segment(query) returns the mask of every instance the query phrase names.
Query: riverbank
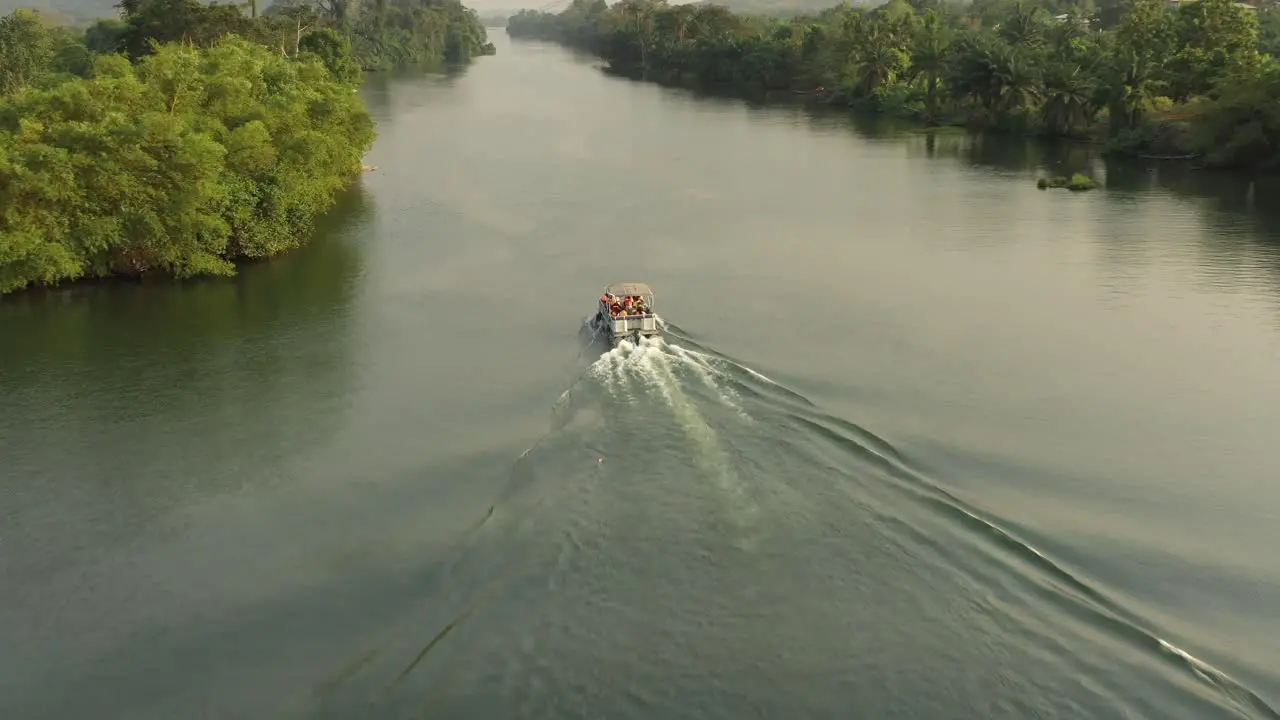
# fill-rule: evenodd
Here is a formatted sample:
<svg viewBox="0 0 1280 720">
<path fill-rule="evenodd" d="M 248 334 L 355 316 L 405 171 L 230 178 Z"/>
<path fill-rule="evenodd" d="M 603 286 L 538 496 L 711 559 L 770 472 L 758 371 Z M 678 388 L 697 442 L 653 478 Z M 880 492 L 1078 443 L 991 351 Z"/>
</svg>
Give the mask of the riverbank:
<svg viewBox="0 0 1280 720">
<path fill-rule="evenodd" d="M 1011 130 L 983 123 L 962 112 L 952 114 L 929 121 L 912 112 L 890 112 L 865 103 L 842 103 L 822 94 L 809 91 L 764 88 L 757 85 L 740 85 L 700 82 L 694 77 L 647 77 L 637 70 L 604 66 L 605 73 L 612 76 L 695 93 L 710 98 L 734 98 L 753 103 L 786 106 L 801 106 L 823 114 L 846 115 L 859 121 L 888 124 L 896 131 L 927 135 L 958 135 L 973 136 L 989 134 L 1014 138 L 1018 137 L 1050 144 L 1065 144 L 1089 148 L 1104 157 L 1139 161 L 1184 162 L 1192 169 L 1207 169 L 1201 152 L 1163 145 L 1163 152 L 1151 145 L 1131 148 L 1119 146 L 1109 141 L 1106 121 L 1096 122 L 1086 130 L 1068 135 Z M 1162 115 L 1153 115 L 1147 122 L 1158 127 L 1163 121 Z"/>
<path fill-rule="evenodd" d="M 1206 0 L 1174 10 L 1159 0 L 1138 0 L 1124 16 L 1053 14 L 1036 5 L 1020 5 L 1004 10 L 943 2 L 922 13 L 902 0 L 869 9 L 843 5 L 812 15 L 786 19 L 735 14 L 721 7 L 635 3 L 609 8 L 577 2 L 560 14 L 525 11 L 511 17 L 506 30 L 511 37 L 551 40 L 593 51 L 617 72 L 671 84 L 782 91 L 820 103 L 911 119 L 923 124 L 1102 142 L 1108 152 L 1136 156 L 1196 158 L 1208 166 L 1263 172 L 1280 166 L 1280 114 L 1269 112 L 1280 100 L 1280 68 L 1269 53 L 1261 53 L 1258 18 L 1228 0 Z"/>
<path fill-rule="evenodd" d="M 283 8 L 262 16 L 226 6 L 191 4 L 182 18 L 173 17 L 168 4 L 156 1 L 129 4 L 120 20 L 102 20 L 83 31 L 53 25 L 37 12 L 18 10 L 0 20 L 0 48 L 23 48 L 28 51 L 5 59 L 0 75 L 0 186 L 7 211 L 0 221 L 0 294 L 91 279 L 235 275 L 238 263 L 272 258 L 308 243 L 315 222 L 368 166 L 362 162 L 376 135 L 372 118 L 357 92 L 364 69 L 447 62 L 455 64 L 495 52 L 474 12 L 455 2 L 410 10 L 392 6 L 345 19 L 325 18 L 308 8 Z M 407 14 L 404 22 L 387 31 L 374 12 Z"/>
</svg>

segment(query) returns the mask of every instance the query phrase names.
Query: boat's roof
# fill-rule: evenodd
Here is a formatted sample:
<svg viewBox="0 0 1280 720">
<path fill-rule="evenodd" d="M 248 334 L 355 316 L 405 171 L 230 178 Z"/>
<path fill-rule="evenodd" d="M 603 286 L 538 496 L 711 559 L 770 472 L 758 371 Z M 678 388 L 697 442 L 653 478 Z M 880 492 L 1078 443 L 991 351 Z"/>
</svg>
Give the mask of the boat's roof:
<svg viewBox="0 0 1280 720">
<path fill-rule="evenodd" d="M 615 296 L 651 296 L 654 294 L 647 284 L 632 282 L 622 282 L 612 284 L 606 288 L 606 292 Z"/>
</svg>

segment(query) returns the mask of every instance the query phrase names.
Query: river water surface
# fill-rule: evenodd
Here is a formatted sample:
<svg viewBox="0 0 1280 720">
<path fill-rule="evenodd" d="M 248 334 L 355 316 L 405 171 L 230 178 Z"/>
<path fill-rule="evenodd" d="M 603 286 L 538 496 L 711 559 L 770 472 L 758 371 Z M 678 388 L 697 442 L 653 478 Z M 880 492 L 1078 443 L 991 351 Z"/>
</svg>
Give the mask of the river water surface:
<svg viewBox="0 0 1280 720">
<path fill-rule="evenodd" d="M 344 717 L 533 718 L 1276 718 L 1280 695 L 1280 222 L 1272 188 L 1170 168 L 1103 167 L 1084 150 L 1050 150 L 1016 141 L 889 131 L 794 107 L 765 107 L 606 77 L 588 60 L 551 45 L 509 42 L 498 32 L 499 53 L 454 76 L 371 77 L 363 91 L 380 124 L 370 172 L 343 200 L 312 247 L 226 281 L 91 286 L 0 300 L 0 716 L 8 718 Z M 606 282 L 648 281 L 668 330 L 665 341 L 607 351 L 585 338 L 581 322 Z M 1106 178 L 1106 189 L 1080 194 L 1036 189 L 1036 175 L 1090 168 Z"/>
</svg>

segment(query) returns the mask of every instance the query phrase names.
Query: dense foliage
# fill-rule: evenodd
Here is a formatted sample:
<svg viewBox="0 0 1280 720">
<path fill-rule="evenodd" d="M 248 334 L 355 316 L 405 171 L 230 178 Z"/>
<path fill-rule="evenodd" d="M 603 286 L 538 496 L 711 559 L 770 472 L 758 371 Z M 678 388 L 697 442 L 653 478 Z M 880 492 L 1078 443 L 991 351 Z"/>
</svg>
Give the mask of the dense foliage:
<svg viewBox="0 0 1280 720">
<path fill-rule="evenodd" d="M 306 237 L 314 218 L 332 203 L 335 193 L 352 179 L 373 136 L 372 122 L 347 83 L 337 79 L 314 56 L 292 59 L 232 36 L 204 49 L 175 44 L 161 46 L 135 65 L 117 54 L 94 57 L 87 75 L 14 91 L 0 105 L 0 292 L 81 277 L 161 271 L 178 277 L 233 273 L 232 258 L 271 256 L 299 245 Z"/>
<path fill-rule="evenodd" d="M 479 19 L 455 0 L 386 0 L 354 3 L 347 0 L 213 0 L 224 4 L 206 12 L 201 6 L 209 4 L 206 0 L 195 3 L 131 3 L 118 0 L 0 0 L 0 14 L 23 6 L 37 9 L 45 18 L 62 25 L 90 24 L 100 19 L 112 21 L 120 15 L 121 4 L 136 11 L 140 6 L 151 5 L 149 15 L 166 21 L 157 26 L 195 25 L 235 27 L 238 34 L 248 37 L 255 32 L 272 45 L 297 43 L 297 36 L 326 25 L 352 40 L 358 57 L 365 69 L 386 69 L 393 66 L 433 62 L 447 57 L 457 60 L 493 52 Z M 286 39 L 291 29 L 295 39 Z"/>
<path fill-rule="evenodd" d="M 0 292 L 76 278 L 159 272 L 178 277 L 233 274 L 235 259 L 270 257 L 306 242 L 315 219 L 356 176 L 374 135 L 372 121 L 355 92 L 362 70 L 461 60 L 493 51 L 474 13 L 455 1 L 382 0 L 349 12 L 345 0 L 277 3 L 260 16 L 255 5 L 207 4 L 194 0 L 120 0 L 121 18 L 100 20 L 82 32 L 49 24 L 47 15 L 20 9 L 0 19 Z"/>
<path fill-rule="evenodd" d="M 151 42 L 184 41 L 202 48 L 231 33 L 291 55 L 300 51 L 307 36 L 328 30 L 351 44 L 356 65 L 365 70 L 382 70 L 441 62 L 464 62 L 474 57 L 494 53 L 494 49 L 477 14 L 457 0 L 373 0 L 367 3 L 351 3 L 347 0 L 277 0 L 259 14 L 259 1 L 210 3 L 200 0 L 118 0 L 119 17 L 96 19 L 85 32 L 84 44 L 96 52 L 124 52 L 134 59 L 146 54 Z M 27 17 L 39 17 L 48 25 L 70 25 L 70 17 L 41 10 Z"/>
<path fill-rule="evenodd" d="M 456 0 L 379 0 L 354 5 L 346 0 L 279 0 L 259 15 L 256 0 L 249 0 L 247 14 L 241 4 L 207 4 L 198 0 L 120 0 L 123 22 L 103 20 L 90 29 L 118 33 L 118 48 L 135 58 L 147 53 L 149 42 L 188 41 L 202 47 L 231 32 L 287 54 L 297 54 L 308 36 L 326 29 L 349 43 L 357 63 L 364 70 L 380 70 L 445 61 L 462 62 L 494 51 L 476 14 Z"/>
<path fill-rule="evenodd" d="M 549 39 L 594 50 L 614 68 L 664 82 L 727 84 L 811 94 L 824 101 L 914 116 L 929 123 L 951 123 L 1060 136 L 1105 137 L 1116 151 L 1171 155 L 1201 153 L 1214 165 L 1280 169 L 1280 66 L 1273 54 L 1280 49 L 1280 8 L 1257 8 L 1228 0 L 1101 0 L 977 0 L 964 4 L 935 0 L 894 0 L 873 9 L 841 5 L 814 15 L 789 19 L 739 15 L 717 5 L 669 5 L 659 0 L 624 0 L 608 7 L 603 0 L 576 0 L 558 15 L 525 10 L 509 18 L 507 31 L 512 37 Z"/>
</svg>

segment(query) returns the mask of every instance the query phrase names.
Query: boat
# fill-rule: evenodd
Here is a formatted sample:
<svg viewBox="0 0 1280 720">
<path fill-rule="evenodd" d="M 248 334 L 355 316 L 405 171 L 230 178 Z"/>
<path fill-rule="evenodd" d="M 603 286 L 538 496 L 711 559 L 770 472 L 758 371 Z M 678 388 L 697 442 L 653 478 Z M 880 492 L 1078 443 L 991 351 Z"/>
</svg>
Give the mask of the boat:
<svg viewBox="0 0 1280 720">
<path fill-rule="evenodd" d="M 622 340 L 630 340 L 637 344 L 643 339 L 659 335 L 658 320 L 654 306 L 654 293 L 645 283 L 621 282 L 607 286 L 598 300 L 596 313 L 592 316 L 591 325 L 596 333 L 608 339 L 615 348 Z"/>
</svg>

